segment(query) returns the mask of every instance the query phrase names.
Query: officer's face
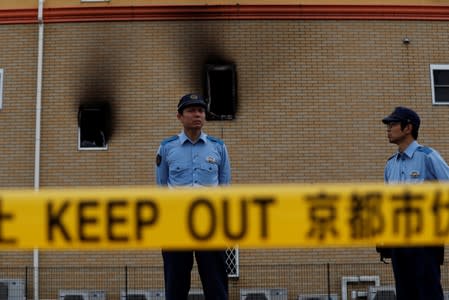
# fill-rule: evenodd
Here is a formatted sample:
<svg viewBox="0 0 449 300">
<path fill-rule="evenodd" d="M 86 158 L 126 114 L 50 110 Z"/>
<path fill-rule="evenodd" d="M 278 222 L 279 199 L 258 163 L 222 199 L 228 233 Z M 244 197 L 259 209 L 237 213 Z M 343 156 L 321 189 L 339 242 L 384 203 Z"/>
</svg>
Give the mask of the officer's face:
<svg viewBox="0 0 449 300">
<path fill-rule="evenodd" d="M 177 117 L 186 129 L 200 129 L 203 127 L 205 120 L 205 110 L 203 107 L 199 106 L 192 106 L 185 108 L 181 114 L 178 113 Z"/>
<path fill-rule="evenodd" d="M 401 123 L 399 122 L 392 122 L 386 125 L 387 131 L 387 135 L 390 143 L 397 144 L 399 144 L 406 139 L 407 135 L 411 134 L 411 124 L 407 124 L 403 130 L 401 127 Z"/>
</svg>

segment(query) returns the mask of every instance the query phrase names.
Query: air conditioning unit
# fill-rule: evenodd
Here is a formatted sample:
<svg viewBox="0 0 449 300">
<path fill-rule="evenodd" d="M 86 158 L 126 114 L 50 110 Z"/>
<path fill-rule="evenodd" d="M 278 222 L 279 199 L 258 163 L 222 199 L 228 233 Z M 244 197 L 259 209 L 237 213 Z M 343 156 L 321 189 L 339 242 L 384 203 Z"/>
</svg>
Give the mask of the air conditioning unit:
<svg viewBox="0 0 449 300">
<path fill-rule="evenodd" d="M 287 289 L 277 288 L 264 289 L 262 288 L 242 288 L 240 291 L 240 300 L 287 300 L 288 296 Z"/>
<path fill-rule="evenodd" d="M 59 300 L 106 300 L 106 293 L 103 291 L 78 290 L 77 290 L 60 290 L 59 293 Z"/>
<path fill-rule="evenodd" d="M 132 289 L 127 291 L 123 289 L 122 288 L 120 299 L 123 300 L 165 300 L 165 294 L 164 290 L 146 290 L 148 289 L 140 290 Z"/>
<path fill-rule="evenodd" d="M 338 300 L 338 296 L 335 294 L 302 294 L 298 296 L 298 300 Z"/>
<path fill-rule="evenodd" d="M 448 291 L 444 291 L 443 294 L 443 299 L 445 300 L 449 300 L 449 292 Z"/>
<path fill-rule="evenodd" d="M 193 288 L 195 289 L 190 289 L 187 300 L 205 300 L 205 298 L 204 293 L 202 289 L 197 289 Z"/>
<path fill-rule="evenodd" d="M 0 299 L 10 300 L 25 299 L 25 287 L 24 280 L 18 279 L 0 279 Z"/>
<path fill-rule="evenodd" d="M 368 291 L 367 300 L 396 300 L 396 291 L 394 286 L 369 286 Z"/>
</svg>

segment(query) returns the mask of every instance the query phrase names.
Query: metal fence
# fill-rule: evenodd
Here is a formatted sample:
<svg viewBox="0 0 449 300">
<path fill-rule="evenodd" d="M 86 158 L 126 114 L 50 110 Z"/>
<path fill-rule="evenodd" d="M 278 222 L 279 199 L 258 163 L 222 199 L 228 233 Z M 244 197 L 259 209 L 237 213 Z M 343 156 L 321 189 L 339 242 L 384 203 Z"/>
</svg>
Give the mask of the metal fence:
<svg viewBox="0 0 449 300">
<path fill-rule="evenodd" d="M 230 300 L 251 300 L 330 299 L 376 299 L 371 294 L 373 290 L 390 289 L 394 283 L 392 275 L 391 265 L 384 264 L 380 263 L 324 264 L 240 265 L 240 277 L 231 277 L 229 284 Z M 71 267 L 40 267 L 36 270 L 32 267 L 27 266 L 20 268 L 0 268 L 0 300 L 12 300 L 35 299 L 36 295 L 40 299 L 79 300 L 103 300 L 107 299 L 116 300 L 143 300 L 164 299 L 163 291 L 164 287 L 162 267 L 138 266 L 91 267 L 87 266 Z M 201 286 L 196 266 L 192 272 L 192 294 L 190 299 L 204 299 L 201 295 Z M 449 265 L 445 263 L 442 267 L 442 283 L 445 291 L 449 291 Z"/>
</svg>

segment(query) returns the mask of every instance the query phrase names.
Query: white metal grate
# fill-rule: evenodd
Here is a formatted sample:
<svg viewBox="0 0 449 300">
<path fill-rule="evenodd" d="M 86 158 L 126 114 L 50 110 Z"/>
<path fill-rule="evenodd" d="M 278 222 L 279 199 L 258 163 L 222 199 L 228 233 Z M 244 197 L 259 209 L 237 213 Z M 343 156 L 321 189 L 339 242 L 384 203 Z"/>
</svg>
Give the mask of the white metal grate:
<svg viewBox="0 0 449 300">
<path fill-rule="evenodd" d="M 226 249 L 226 260 L 228 277 L 233 278 L 238 278 L 239 276 L 239 253 L 238 248 L 236 245 L 235 247 L 231 247 Z"/>
</svg>

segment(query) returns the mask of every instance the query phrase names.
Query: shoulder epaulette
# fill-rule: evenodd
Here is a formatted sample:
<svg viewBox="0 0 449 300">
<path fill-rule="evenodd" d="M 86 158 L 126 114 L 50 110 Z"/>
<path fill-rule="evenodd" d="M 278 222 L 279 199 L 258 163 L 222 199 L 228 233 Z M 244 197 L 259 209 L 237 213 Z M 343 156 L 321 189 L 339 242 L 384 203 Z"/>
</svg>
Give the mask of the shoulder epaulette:
<svg viewBox="0 0 449 300">
<path fill-rule="evenodd" d="M 396 157 L 397 153 L 396 153 L 392 155 L 386 160 L 388 161 L 395 157 Z"/>
<path fill-rule="evenodd" d="M 423 146 L 419 146 L 417 149 L 417 151 L 422 152 L 426 154 L 430 154 L 432 151 L 433 150 L 429 147 Z"/>
<path fill-rule="evenodd" d="M 161 143 L 161 145 L 164 145 L 179 138 L 179 136 L 177 135 L 173 135 L 175 136 L 172 136 L 163 140 Z"/>
<path fill-rule="evenodd" d="M 223 145 L 224 143 L 222 140 L 212 136 L 210 136 L 208 134 L 207 139 L 209 140 L 220 144 Z"/>
</svg>

